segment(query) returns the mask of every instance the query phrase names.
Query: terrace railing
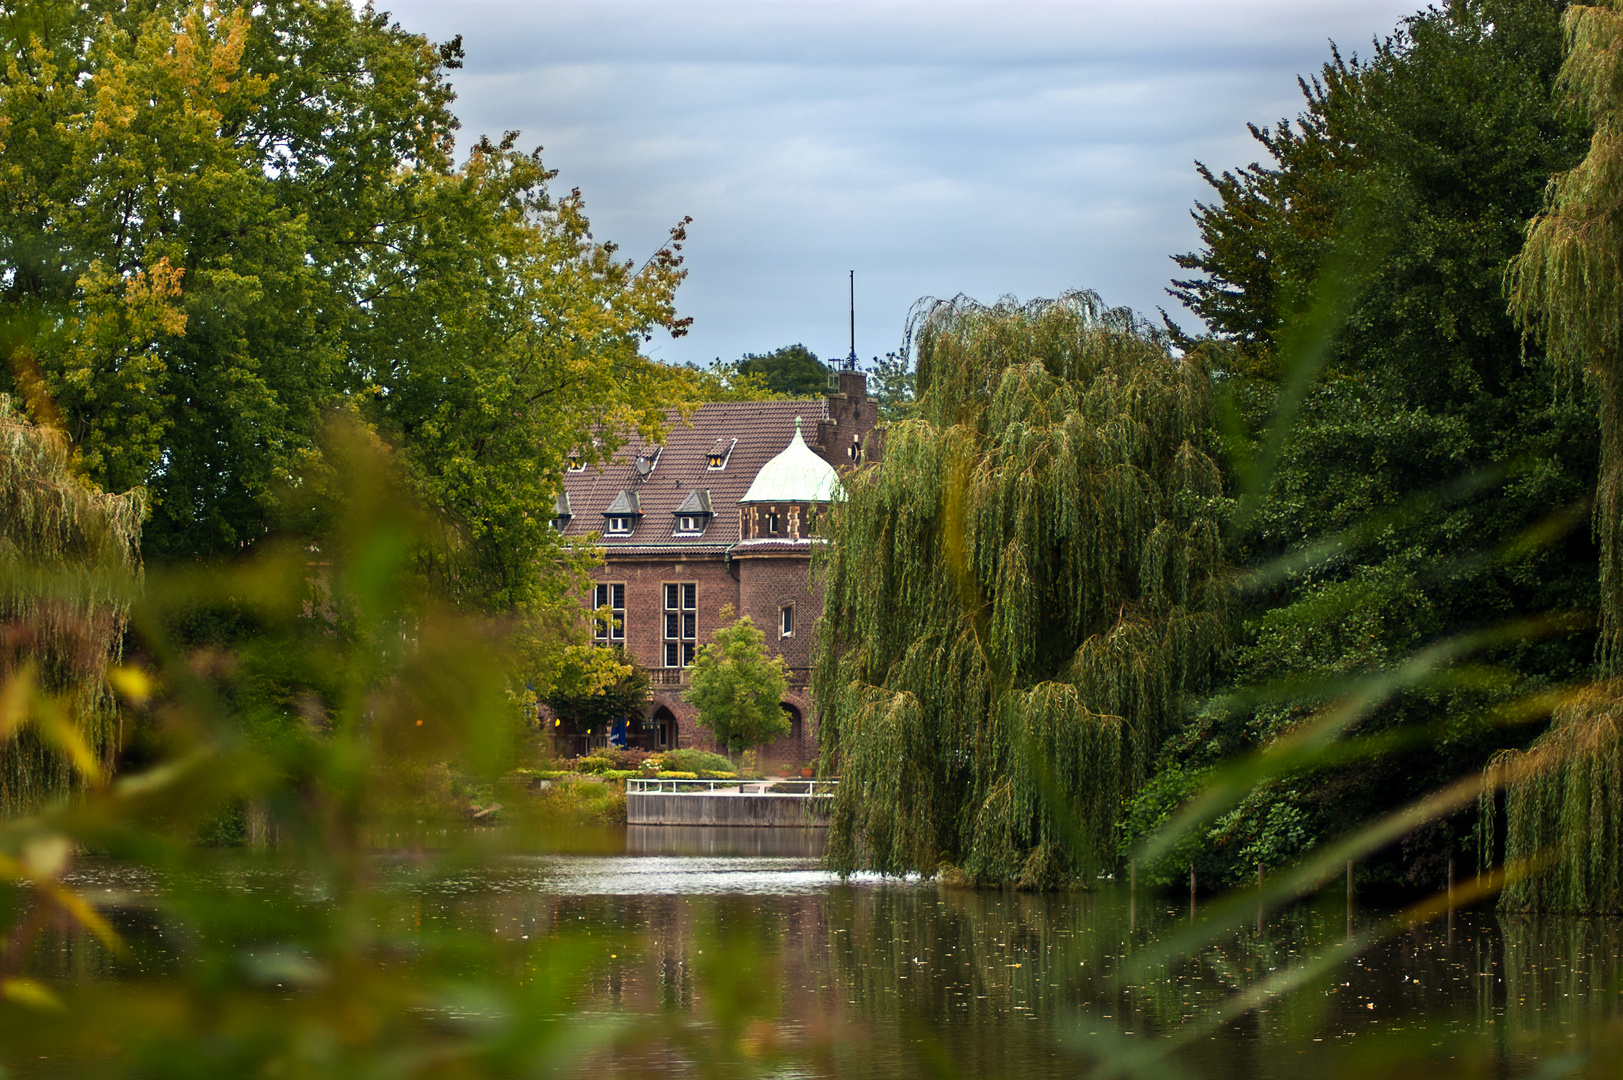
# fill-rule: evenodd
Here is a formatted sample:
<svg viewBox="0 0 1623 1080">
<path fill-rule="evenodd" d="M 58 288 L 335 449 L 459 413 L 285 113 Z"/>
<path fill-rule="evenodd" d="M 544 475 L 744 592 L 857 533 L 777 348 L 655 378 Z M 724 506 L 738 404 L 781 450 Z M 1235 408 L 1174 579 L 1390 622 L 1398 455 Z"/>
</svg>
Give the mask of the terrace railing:
<svg viewBox="0 0 1623 1080">
<path fill-rule="evenodd" d="M 676 794 L 711 793 L 719 790 L 736 790 L 738 794 L 782 794 L 808 796 L 832 796 L 839 780 L 773 780 L 751 781 L 673 778 L 630 778 L 625 781 L 627 795 L 661 793 Z"/>
</svg>

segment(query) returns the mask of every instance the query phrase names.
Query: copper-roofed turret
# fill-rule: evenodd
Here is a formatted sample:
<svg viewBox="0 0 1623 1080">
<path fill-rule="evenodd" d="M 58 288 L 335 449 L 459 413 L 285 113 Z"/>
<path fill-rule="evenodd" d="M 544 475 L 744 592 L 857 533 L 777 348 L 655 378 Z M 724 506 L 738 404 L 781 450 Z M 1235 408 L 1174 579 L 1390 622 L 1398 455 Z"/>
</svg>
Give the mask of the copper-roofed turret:
<svg viewBox="0 0 1623 1080">
<path fill-rule="evenodd" d="M 838 477 L 830 464 L 807 446 L 802 436 L 801 419 L 797 415 L 793 437 L 787 447 L 764 465 L 756 475 L 740 503 L 795 503 L 828 502 L 836 498 L 840 487 Z"/>
</svg>

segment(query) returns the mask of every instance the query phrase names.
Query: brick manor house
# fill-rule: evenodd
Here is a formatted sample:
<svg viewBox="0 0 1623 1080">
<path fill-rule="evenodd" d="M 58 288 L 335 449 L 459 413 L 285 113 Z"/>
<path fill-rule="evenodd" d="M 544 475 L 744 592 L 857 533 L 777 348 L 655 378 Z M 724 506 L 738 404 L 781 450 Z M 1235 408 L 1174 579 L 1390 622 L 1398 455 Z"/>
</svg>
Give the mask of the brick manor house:
<svg viewBox="0 0 1623 1080">
<path fill-rule="evenodd" d="M 830 375 L 831 388 L 824 399 L 714 403 L 699 407 L 685 424 L 674 415 L 660 447 L 633 438 L 602 471 L 586 467 L 570 470 L 554 510 L 554 524 L 568 537 L 598 535 L 606 563 L 595 571 L 588 608 L 612 607 L 619 626 L 593 625 L 598 641 L 621 645 L 651 676 L 651 700 L 645 716 L 628 718 L 627 744 L 653 750 L 684 747 L 716 749 L 707 731 L 694 725 L 696 710 L 682 699 L 695 653 L 721 625 L 724 606 L 750 617 L 789 668 L 789 686 L 781 704 L 791 719 L 791 732 L 766 748 L 763 756 L 784 765 L 816 757 L 816 712 L 808 688 L 812 628 L 821 609 L 821 595 L 809 583 L 809 515 L 838 491 L 837 471 L 862 465 L 878 415 L 861 371 L 845 370 Z M 603 732 L 558 734 L 559 752 L 572 753 L 604 744 Z"/>
</svg>

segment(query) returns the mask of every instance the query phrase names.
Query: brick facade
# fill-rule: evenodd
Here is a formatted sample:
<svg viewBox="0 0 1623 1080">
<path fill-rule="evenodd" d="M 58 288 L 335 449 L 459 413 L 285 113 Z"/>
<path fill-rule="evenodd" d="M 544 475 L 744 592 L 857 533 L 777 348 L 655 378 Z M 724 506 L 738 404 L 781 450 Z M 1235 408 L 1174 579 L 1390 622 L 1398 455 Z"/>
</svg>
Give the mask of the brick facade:
<svg viewBox="0 0 1623 1080">
<path fill-rule="evenodd" d="M 710 642 L 727 606 L 752 619 L 790 670 L 790 686 L 782 701 L 791 718 L 792 732 L 763 749 L 763 759 L 785 767 L 817 757 L 816 709 L 808 688 L 813 628 L 821 609 L 821 595 L 810 583 L 811 532 L 819 504 L 790 502 L 738 504 L 762 466 L 790 445 L 797 419 L 814 422 L 811 449 L 841 472 L 873 457 L 875 406 L 866 396 L 866 378 L 859 372 L 842 372 L 826 401 L 718 403 L 701 407 L 686 426 L 673 419 L 663 448 L 646 447 L 633 439 L 607 469 L 570 472 L 558 509 L 560 526 L 568 536 L 600 535 L 606 563 L 591 574 L 595 584 L 623 585 L 623 645 L 651 676 L 652 698 L 642 724 L 634 717 L 627 730 L 632 746 L 717 749 L 708 732 L 696 726 L 696 710 L 681 697 L 688 684 L 687 650 Z M 690 512 L 708 503 L 713 515 L 696 522 Z M 669 607 L 671 585 L 677 586 L 676 607 Z M 785 634 L 784 609 L 791 617 Z"/>
</svg>

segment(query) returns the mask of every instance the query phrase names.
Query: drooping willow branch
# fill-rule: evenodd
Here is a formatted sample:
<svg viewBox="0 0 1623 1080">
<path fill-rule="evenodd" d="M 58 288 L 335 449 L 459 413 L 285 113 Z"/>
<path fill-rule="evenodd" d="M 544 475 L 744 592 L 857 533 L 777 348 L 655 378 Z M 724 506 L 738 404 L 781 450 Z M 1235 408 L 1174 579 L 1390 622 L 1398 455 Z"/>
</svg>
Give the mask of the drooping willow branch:
<svg viewBox="0 0 1623 1080">
<path fill-rule="evenodd" d="M 1199 363 L 1172 354 L 1162 336 L 1124 310 L 1106 309 L 1093 293 L 1070 293 L 1054 301 L 984 306 L 965 299 L 920 304 L 909 326 L 918 353 L 919 417 L 888 430 L 882 467 L 851 474 L 828 522 L 829 548 L 819 561 L 826 588 L 815 675 L 825 766 L 837 764 L 842 777 L 831 834 L 830 860 L 841 871 L 931 872 L 952 863 L 974 880 L 1048 887 L 1084 877 L 1097 866 L 1092 854 L 1110 841 L 1123 795 L 1138 783 L 1182 696 L 1203 687 L 1220 635 L 1220 475 L 1206 450 L 1212 387 Z"/>
<path fill-rule="evenodd" d="M 6 395 L 0 395 L 0 686 L 27 671 L 42 690 L 58 698 L 91 751 L 108 766 L 117 747 L 116 710 L 106 679 L 107 666 L 119 657 L 127 619 L 131 582 L 139 572 L 139 539 L 146 497 L 140 490 L 116 496 L 99 491 L 73 471 L 65 438 L 53 429 L 38 426 L 17 415 Z M 34 809 L 44 800 L 72 789 L 77 774 L 65 757 L 26 728 L 0 746 L 0 815 L 9 816 Z"/>
<path fill-rule="evenodd" d="M 1623 912 L 1623 775 L 1619 723 L 1623 712 L 1623 546 L 1623 414 L 1623 99 L 1623 4 L 1610 0 L 1594 5 L 1573 5 L 1562 18 L 1569 46 L 1559 83 L 1570 104 L 1584 111 L 1595 127 L 1588 154 L 1578 165 L 1550 180 L 1545 209 L 1529 226 L 1526 244 L 1507 272 L 1512 310 L 1529 333 L 1542 339 L 1550 356 L 1593 384 L 1598 391 L 1601 446 L 1593 525 L 1599 544 L 1599 665 L 1603 679 L 1557 712 L 1549 732 L 1524 755 L 1501 755 L 1489 770 L 1518 765 L 1520 779 L 1506 786 L 1505 858 L 1549 848 L 1556 852 L 1549 871 L 1507 888 L 1503 902 L 1513 908 Z M 1496 823 L 1496 806 L 1484 804 L 1482 821 L 1490 831 Z M 1483 854 L 1492 856 L 1491 836 Z"/>
</svg>

